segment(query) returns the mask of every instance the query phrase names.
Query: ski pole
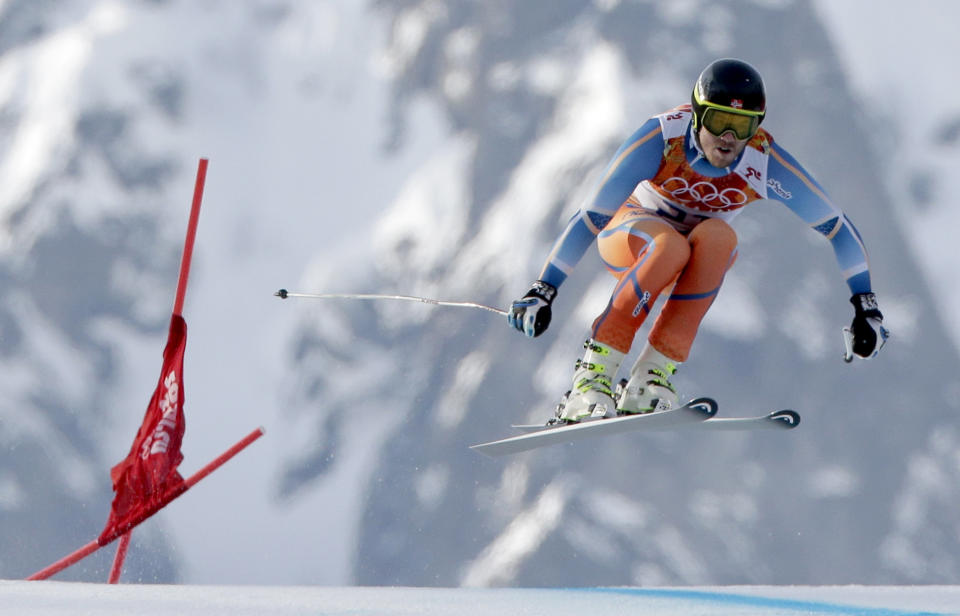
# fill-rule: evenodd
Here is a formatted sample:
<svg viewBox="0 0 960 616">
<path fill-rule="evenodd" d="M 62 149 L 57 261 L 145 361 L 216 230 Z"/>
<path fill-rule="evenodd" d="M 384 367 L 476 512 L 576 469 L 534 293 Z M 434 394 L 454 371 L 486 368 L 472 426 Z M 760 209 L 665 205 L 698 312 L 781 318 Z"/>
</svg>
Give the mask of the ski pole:
<svg viewBox="0 0 960 616">
<path fill-rule="evenodd" d="M 282 299 L 293 297 L 319 299 L 347 299 L 370 300 L 399 300 L 420 302 L 440 306 L 467 307 L 485 310 L 506 316 L 507 311 L 479 303 L 467 302 L 447 301 L 415 296 L 378 294 L 349 294 L 337 293 L 319 294 L 299 293 L 289 292 L 285 289 L 281 289 L 273 294 Z"/>
</svg>

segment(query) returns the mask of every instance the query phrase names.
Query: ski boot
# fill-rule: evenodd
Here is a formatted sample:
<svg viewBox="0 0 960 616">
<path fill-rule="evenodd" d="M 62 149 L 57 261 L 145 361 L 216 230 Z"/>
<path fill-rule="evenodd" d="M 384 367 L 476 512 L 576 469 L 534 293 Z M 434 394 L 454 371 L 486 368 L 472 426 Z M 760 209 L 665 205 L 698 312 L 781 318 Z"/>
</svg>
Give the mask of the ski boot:
<svg viewBox="0 0 960 616">
<path fill-rule="evenodd" d="M 678 396 L 676 390 L 670 381 L 680 363 L 672 360 L 648 345 L 638 358 L 632 369 L 629 381 L 624 379 L 618 383 L 615 394 L 618 415 L 641 414 L 667 410 L 678 405 Z"/>
<path fill-rule="evenodd" d="M 589 419 L 597 419 L 616 416 L 616 404 L 613 397 L 612 384 L 625 354 L 609 346 L 591 339 L 584 343 L 585 353 L 583 358 L 577 361 L 573 381 L 573 388 L 567 392 L 557 408 L 555 417 L 548 425 L 577 423 Z"/>
</svg>

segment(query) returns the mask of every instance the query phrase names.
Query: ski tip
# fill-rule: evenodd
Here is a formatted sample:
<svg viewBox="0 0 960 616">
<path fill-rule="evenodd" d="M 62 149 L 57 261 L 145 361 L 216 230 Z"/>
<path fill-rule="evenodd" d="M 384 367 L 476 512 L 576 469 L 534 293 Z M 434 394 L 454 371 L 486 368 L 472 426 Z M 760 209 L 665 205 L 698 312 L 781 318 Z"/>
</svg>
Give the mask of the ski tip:
<svg viewBox="0 0 960 616">
<path fill-rule="evenodd" d="M 470 449 L 485 456 L 489 458 L 494 458 L 499 457 L 491 452 L 491 446 L 495 443 L 491 442 L 492 443 L 485 443 L 477 444 L 469 446 Z"/>
<path fill-rule="evenodd" d="M 286 289 L 282 288 L 280 289 L 274 293 L 274 296 L 280 297 L 282 299 L 286 299 L 288 296 L 288 292 Z"/>
<path fill-rule="evenodd" d="M 785 409 L 770 414 L 767 418 L 787 429 L 791 429 L 797 427 L 801 421 L 800 416 L 796 411 Z"/>
<path fill-rule="evenodd" d="M 718 404 L 714 399 L 707 397 L 700 397 L 687 402 L 684 406 L 703 414 L 705 419 L 709 419 L 716 415 L 718 411 Z"/>
</svg>

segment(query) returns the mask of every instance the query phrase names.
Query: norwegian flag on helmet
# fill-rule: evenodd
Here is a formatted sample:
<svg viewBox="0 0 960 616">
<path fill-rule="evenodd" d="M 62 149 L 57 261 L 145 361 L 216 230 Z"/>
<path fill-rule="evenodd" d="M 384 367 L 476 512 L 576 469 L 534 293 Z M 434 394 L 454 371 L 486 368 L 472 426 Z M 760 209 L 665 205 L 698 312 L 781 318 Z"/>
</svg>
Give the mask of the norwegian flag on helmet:
<svg viewBox="0 0 960 616">
<path fill-rule="evenodd" d="M 185 489 L 184 481 L 177 469 L 183 457 L 180 451 L 185 428 L 183 409 L 184 396 L 183 383 L 183 363 L 186 339 L 186 322 L 179 314 L 173 314 L 171 321 L 159 382 L 147 408 L 143 421 L 127 457 L 111 469 L 111 477 L 115 493 L 108 521 L 97 542 L 103 545 L 123 533 L 163 504 L 164 497 L 175 491 Z"/>
</svg>

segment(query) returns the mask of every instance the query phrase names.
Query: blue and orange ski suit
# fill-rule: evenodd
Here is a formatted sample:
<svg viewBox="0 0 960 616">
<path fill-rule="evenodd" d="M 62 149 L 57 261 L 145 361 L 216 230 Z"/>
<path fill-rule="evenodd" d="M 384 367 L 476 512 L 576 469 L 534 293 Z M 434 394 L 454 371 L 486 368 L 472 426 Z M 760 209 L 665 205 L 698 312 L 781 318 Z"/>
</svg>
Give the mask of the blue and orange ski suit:
<svg viewBox="0 0 960 616">
<path fill-rule="evenodd" d="M 647 338 L 654 348 L 677 361 L 686 361 L 701 321 L 716 297 L 726 273 L 737 257 L 737 235 L 729 223 L 746 205 L 764 199 L 780 201 L 807 224 L 828 239 L 852 294 L 871 292 L 867 253 L 857 230 L 843 212 L 832 203 L 820 185 L 762 128 L 750 139 L 737 161 L 729 168 L 715 168 L 704 157 L 692 133 L 692 114 L 688 104 L 651 118 L 618 148 L 586 206 L 575 213 L 553 246 L 539 278 L 558 289 L 595 239 L 605 267 L 619 280 L 607 306 L 593 324 L 593 338 L 626 353 L 659 295 L 673 283 L 673 288 Z"/>
</svg>

